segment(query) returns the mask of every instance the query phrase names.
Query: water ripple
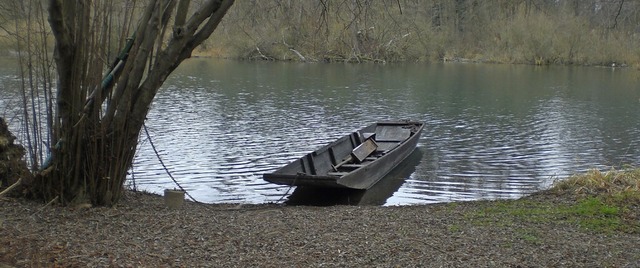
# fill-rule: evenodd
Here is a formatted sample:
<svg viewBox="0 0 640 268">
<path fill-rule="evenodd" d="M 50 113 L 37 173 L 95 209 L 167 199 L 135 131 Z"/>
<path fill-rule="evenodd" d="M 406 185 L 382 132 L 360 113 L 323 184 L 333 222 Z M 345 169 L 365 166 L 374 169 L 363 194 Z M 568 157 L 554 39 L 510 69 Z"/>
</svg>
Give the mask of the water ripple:
<svg viewBox="0 0 640 268">
<path fill-rule="evenodd" d="M 426 125 L 419 146 L 420 155 L 405 171 L 396 172 L 381 189 L 369 190 L 387 195 L 377 199 L 388 205 L 398 205 L 520 197 L 548 187 L 555 180 L 594 168 L 605 170 L 614 167 L 640 164 L 640 93 L 637 89 L 637 79 L 628 72 L 601 68 L 550 67 L 542 69 L 529 66 L 432 64 L 376 65 L 351 65 L 248 63 L 193 59 L 185 62 L 168 80 L 158 94 L 146 121 L 151 137 L 168 169 L 178 182 L 199 201 L 222 203 L 266 203 L 286 200 L 293 189 L 268 183 L 262 180 L 262 174 L 272 171 L 335 139 L 369 123 L 382 120 L 409 119 L 424 121 Z M 142 136 L 128 184 L 157 193 L 175 186 L 154 154 L 147 137 Z M 0 68 L 1 95 L 0 114 L 9 119 L 11 129 L 20 129 L 20 98 L 15 73 Z"/>
</svg>

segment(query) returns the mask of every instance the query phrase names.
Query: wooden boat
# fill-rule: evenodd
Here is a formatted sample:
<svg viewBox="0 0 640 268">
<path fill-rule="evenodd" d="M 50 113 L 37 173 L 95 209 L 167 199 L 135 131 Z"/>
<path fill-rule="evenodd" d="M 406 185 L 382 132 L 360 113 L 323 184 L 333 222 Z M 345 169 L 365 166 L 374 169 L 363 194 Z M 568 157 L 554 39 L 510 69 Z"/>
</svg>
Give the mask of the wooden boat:
<svg viewBox="0 0 640 268">
<path fill-rule="evenodd" d="M 298 187 L 289 195 L 284 203 L 288 205 L 322 206 L 345 205 L 370 205 L 381 206 L 386 204 L 388 199 L 393 196 L 411 175 L 415 172 L 416 168 L 420 163 L 424 153 L 418 146 L 413 152 L 381 179 L 371 187 L 365 190 L 345 188 L 328 188 L 308 187 L 302 186 Z"/>
<path fill-rule="evenodd" d="M 415 149 L 424 125 L 423 122 L 401 121 L 393 122 L 378 122 L 351 133 L 288 164 L 272 173 L 263 174 L 264 180 L 278 184 L 298 186 L 329 187 L 359 189 L 367 189 L 375 184 L 390 171 L 401 162 Z"/>
</svg>

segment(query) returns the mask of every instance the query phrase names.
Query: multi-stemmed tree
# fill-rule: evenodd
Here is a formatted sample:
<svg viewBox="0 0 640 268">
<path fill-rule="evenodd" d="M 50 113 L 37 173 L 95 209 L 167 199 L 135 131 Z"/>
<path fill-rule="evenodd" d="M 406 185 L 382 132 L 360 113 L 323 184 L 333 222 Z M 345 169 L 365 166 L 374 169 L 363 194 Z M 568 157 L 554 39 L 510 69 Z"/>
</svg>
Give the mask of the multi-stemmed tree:
<svg viewBox="0 0 640 268">
<path fill-rule="evenodd" d="M 122 194 L 123 185 L 135 154 L 139 134 L 156 93 L 167 77 L 184 60 L 190 57 L 192 51 L 212 34 L 234 1 L 230 0 L 210 0 L 204 1 L 174 0 L 124 1 L 105 0 L 97 1 L 63 0 L 49 0 L 49 21 L 55 40 L 54 58 L 57 72 L 56 102 L 53 106 L 55 116 L 52 125 L 53 140 L 49 159 L 37 173 L 32 186 L 35 193 L 47 201 L 57 197 L 64 203 L 75 202 L 89 202 L 95 205 L 109 205 L 118 201 Z M 108 47 L 118 43 L 112 36 L 114 25 L 111 8 L 116 4 L 139 8 L 142 4 L 141 13 L 125 17 L 131 21 L 122 23 L 121 36 L 130 36 L 126 42 L 120 42 L 121 52 L 115 61 L 108 60 Z M 135 21 L 137 15 L 137 25 L 128 35 L 126 24 Z"/>
</svg>

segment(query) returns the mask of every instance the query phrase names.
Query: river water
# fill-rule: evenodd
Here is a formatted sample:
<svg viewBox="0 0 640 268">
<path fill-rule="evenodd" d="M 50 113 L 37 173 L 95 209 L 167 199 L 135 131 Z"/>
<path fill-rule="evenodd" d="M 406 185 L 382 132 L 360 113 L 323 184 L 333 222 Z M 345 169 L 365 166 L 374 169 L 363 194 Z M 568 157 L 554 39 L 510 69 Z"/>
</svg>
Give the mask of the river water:
<svg viewBox="0 0 640 268">
<path fill-rule="evenodd" d="M 438 63 L 394 64 L 323 64 L 244 62 L 204 59 L 189 59 L 171 75 L 156 97 L 146 123 L 152 140 L 143 135 L 128 185 L 160 194 L 164 189 L 177 187 L 165 171 L 151 147 L 152 142 L 171 175 L 198 201 L 214 203 L 304 203 L 308 197 L 327 204 L 338 203 L 404 205 L 486 199 L 517 198 L 547 188 L 556 180 L 592 169 L 605 170 L 640 164 L 640 72 L 631 69 L 584 67 Z M 397 119 L 421 120 L 427 123 L 416 151 L 405 162 L 371 190 L 364 192 L 323 191 L 279 186 L 262 181 L 262 176 L 334 139 L 375 121 Z M 12 117 L 13 90 L 5 85 L 16 78 L 4 63 L 0 73 L 3 99 L 0 103 L 0 115 Z"/>
</svg>

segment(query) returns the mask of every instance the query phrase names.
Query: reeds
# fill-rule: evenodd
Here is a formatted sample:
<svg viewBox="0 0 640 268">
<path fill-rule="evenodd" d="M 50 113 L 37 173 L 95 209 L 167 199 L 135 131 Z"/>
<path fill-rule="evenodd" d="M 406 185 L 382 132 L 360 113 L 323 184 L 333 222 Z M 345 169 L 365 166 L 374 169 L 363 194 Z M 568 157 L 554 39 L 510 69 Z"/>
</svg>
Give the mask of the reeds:
<svg viewBox="0 0 640 268">
<path fill-rule="evenodd" d="M 594 170 L 582 175 L 575 175 L 563 180 L 557 182 L 554 186 L 552 190 L 565 192 L 570 191 L 580 195 L 600 195 L 604 194 L 609 195 L 613 195 L 627 193 L 633 193 L 639 197 L 640 197 L 640 169 L 634 169 L 623 171 L 612 170 L 604 172 L 598 170 Z"/>
</svg>

